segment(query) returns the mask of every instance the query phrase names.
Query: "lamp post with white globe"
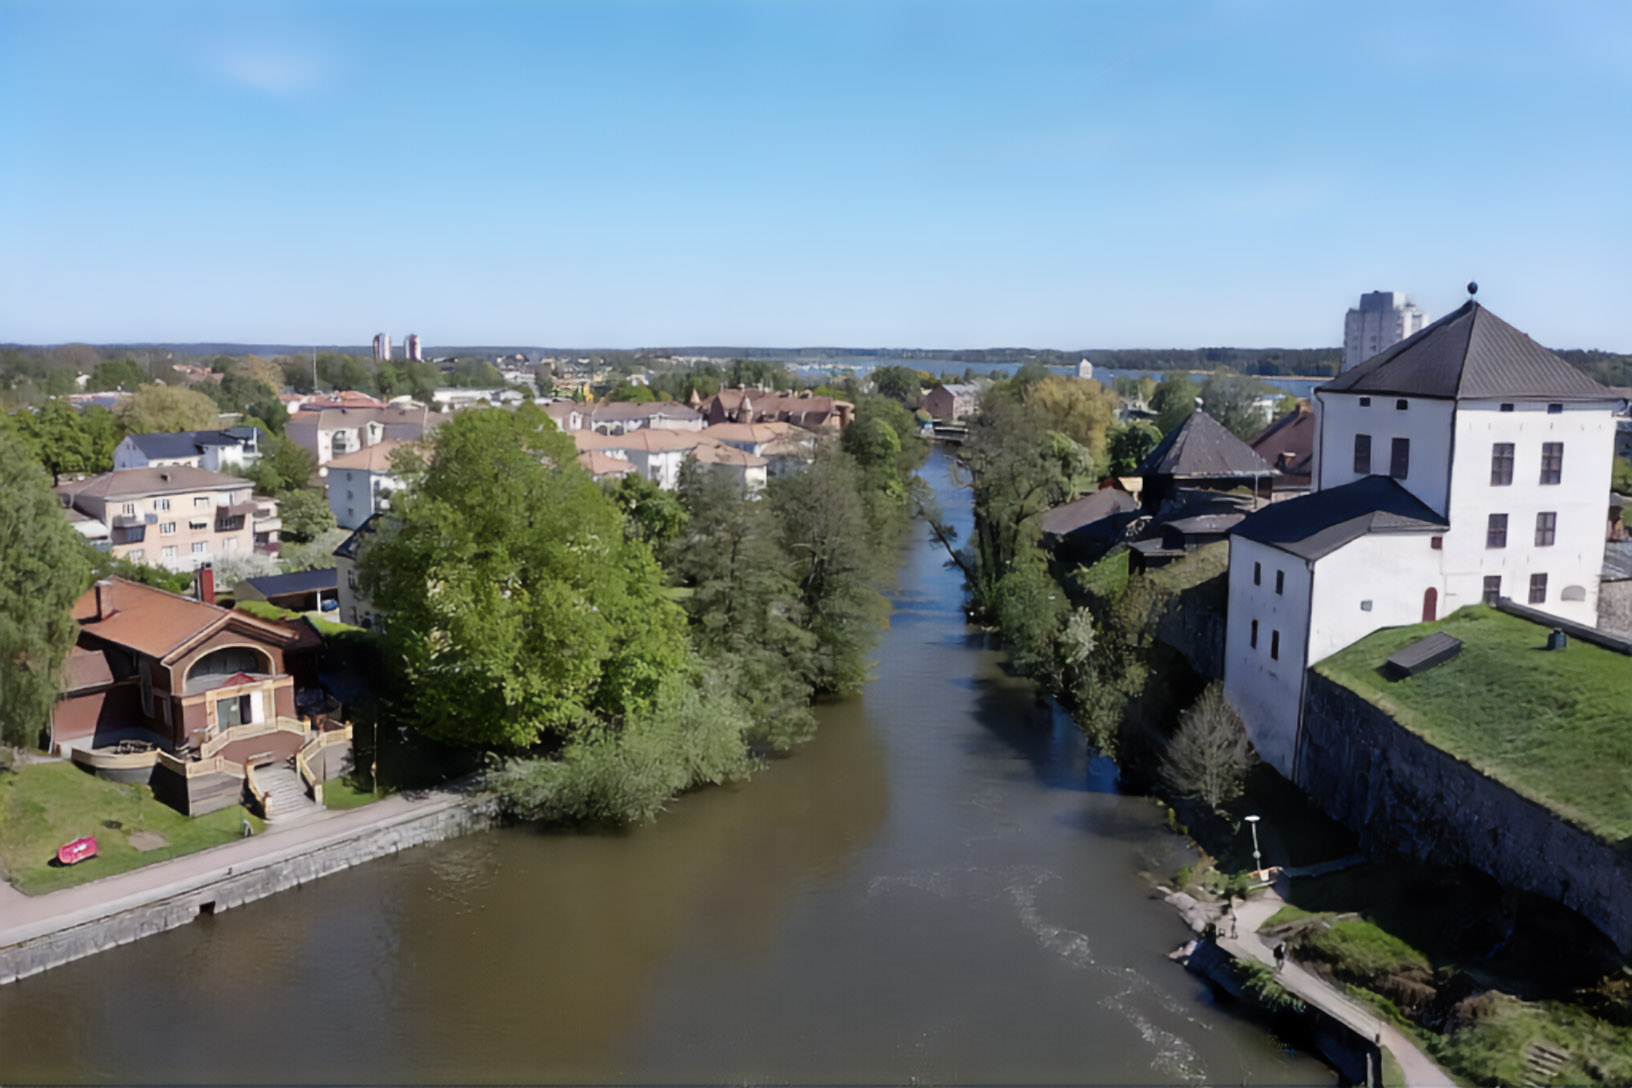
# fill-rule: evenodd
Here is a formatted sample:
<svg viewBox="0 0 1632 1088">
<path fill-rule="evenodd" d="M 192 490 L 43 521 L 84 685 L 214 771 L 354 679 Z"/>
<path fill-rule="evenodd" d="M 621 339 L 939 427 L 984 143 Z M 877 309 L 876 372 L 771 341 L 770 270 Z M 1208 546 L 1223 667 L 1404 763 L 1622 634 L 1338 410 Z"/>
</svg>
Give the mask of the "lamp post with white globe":
<svg viewBox="0 0 1632 1088">
<path fill-rule="evenodd" d="M 1262 870 L 1261 859 L 1257 833 L 1257 824 L 1261 817 L 1255 814 L 1245 816 L 1245 820 L 1250 824 L 1253 842 L 1254 868 L 1255 872 Z"/>
</svg>

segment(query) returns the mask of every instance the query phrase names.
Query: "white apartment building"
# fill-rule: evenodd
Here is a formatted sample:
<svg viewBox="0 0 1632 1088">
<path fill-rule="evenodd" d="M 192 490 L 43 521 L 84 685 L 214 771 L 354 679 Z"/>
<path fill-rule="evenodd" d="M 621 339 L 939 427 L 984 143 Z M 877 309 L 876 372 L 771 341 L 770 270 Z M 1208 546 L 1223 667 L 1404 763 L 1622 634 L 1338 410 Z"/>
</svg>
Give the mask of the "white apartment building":
<svg viewBox="0 0 1632 1088">
<path fill-rule="evenodd" d="M 389 334 L 382 332 L 375 335 L 373 342 L 373 357 L 375 361 L 389 361 L 392 357 L 392 343 Z"/>
<path fill-rule="evenodd" d="M 1617 396 L 1473 301 L 1316 390 L 1312 493 L 1273 505 L 1241 522 L 1231 536 L 1225 687 L 1261 756 L 1284 775 L 1294 777 L 1305 669 L 1377 629 L 1439 619 L 1468 604 L 1502 596 L 1581 624 L 1596 625 Z"/>
<path fill-rule="evenodd" d="M 1346 311 L 1342 370 L 1346 371 L 1421 330 L 1424 325 L 1424 314 L 1400 292 L 1377 291 L 1362 294 L 1359 306 Z"/>
<path fill-rule="evenodd" d="M 340 528 L 357 529 L 372 515 L 388 507 L 389 495 L 402 489 L 402 481 L 392 473 L 391 458 L 393 452 L 406 443 L 392 440 L 384 440 L 375 444 L 332 459 L 328 464 L 325 485 L 329 505 Z"/>
</svg>

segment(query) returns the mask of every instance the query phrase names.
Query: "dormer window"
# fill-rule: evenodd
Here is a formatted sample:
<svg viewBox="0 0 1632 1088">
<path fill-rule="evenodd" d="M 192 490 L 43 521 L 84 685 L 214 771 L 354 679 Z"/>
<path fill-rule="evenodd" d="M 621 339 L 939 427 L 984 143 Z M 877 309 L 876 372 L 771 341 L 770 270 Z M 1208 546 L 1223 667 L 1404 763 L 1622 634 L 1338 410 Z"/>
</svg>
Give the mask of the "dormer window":
<svg viewBox="0 0 1632 1088">
<path fill-rule="evenodd" d="M 1547 413 L 1551 415 L 1554 414 L 1563 414 L 1563 403 L 1550 403 L 1547 407 Z"/>
<path fill-rule="evenodd" d="M 1513 403 L 1502 403 L 1499 407 L 1500 412 L 1513 412 L 1515 407 Z"/>
</svg>

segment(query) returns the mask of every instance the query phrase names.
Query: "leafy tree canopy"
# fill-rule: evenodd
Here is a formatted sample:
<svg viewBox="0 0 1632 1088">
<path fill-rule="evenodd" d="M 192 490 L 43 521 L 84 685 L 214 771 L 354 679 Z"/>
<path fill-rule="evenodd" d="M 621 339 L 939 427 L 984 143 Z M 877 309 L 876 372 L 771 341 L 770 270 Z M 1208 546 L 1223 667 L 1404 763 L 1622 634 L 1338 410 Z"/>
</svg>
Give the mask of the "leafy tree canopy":
<svg viewBox="0 0 1632 1088">
<path fill-rule="evenodd" d="M 90 373 L 86 388 L 90 391 L 135 391 L 141 387 L 153 383 L 153 379 L 147 370 L 133 360 L 126 358 L 97 363 Z"/>
<path fill-rule="evenodd" d="M 18 746 L 38 743 L 57 694 L 60 667 L 77 633 L 70 609 L 87 584 L 90 566 L 80 537 L 63 516 L 47 478 L 25 444 L 8 428 L 0 428 L 0 742 Z"/>
<path fill-rule="evenodd" d="M 1195 410 L 1195 401 L 1200 392 L 1199 387 L 1185 373 L 1170 373 L 1157 386 L 1149 401 L 1149 407 L 1157 413 L 1156 425 L 1164 435 L 1178 426 Z"/>
<path fill-rule="evenodd" d="M 1203 403 L 1203 410 L 1239 438 L 1248 439 L 1263 428 L 1265 421 L 1254 402 L 1263 394 L 1274 391 L 1258 379 L 1248 377 L 1223 369 L 1214 372 L 1203 384 L 1199 394 Z"/>
<path fill-rule="evenodd" d="M 1110 472 L 1116 475 L 1130 475 L 1137 471 L 1138 467 L 1161 440 L 1161 432 L 1151 423 L 1144 421 L 1134 421 L 1125 425 L 1114 428 L 1109 439 Z"/>
<path fill-rule="evenodd" d="M 243 473 L 254 482 L 258 491 L 271 496 L 279 496 L 306 488 L 317 470 L 316 456 L 282 434 L 272 434 L 263 442 L 260 458 Z"/>
<path fill-rule="evenodd" d="M 303 486 L 279 495 L 279 514 L 282 525 L 281 538 L 297 543 L 308 543 L 337 526 L 324 491 Z"/>
<path fill-rule="evenodd" d="M 1107 432 L 1115 421 L 1118 404 L 1115 395 L 1096 381 L 1086 381 L 1050 375 L 1032 384 L 1025 394 L 1025 403 L 1045 429 L 1065 434 L 1088 451 L 1096 461 L 1104 462 L 1107 446 Z"/>
<path fill-rule="evenodd" d="M 184 431 L 216 428 L 220 423 L 218 405 L 210 396 L 187 387 L 150 385 L 139 388 L 132 398 L 119 407 L 117 414 L 121 423 L 127 431 L 134 434 Z"/>
<path fill-rule="evenodd" d="M 621 513 L 579 466 L 572 441 L 530 404 L 516 412 L 463 412 L 435 431 L 429 464 L 395 504 L 395 520 L 364 550 L 363 583 L 389 620 L 386 637 L 409 689 L 403 712 L 428 736 L 452 743 L 516 750 L 582 736 L 598 722 L 614 723 L 652 708 L 661 679 L 689 668 L 683 613 L 664 594 L 659 570 L 646 546 L 626 539 Z"/>
</svg>

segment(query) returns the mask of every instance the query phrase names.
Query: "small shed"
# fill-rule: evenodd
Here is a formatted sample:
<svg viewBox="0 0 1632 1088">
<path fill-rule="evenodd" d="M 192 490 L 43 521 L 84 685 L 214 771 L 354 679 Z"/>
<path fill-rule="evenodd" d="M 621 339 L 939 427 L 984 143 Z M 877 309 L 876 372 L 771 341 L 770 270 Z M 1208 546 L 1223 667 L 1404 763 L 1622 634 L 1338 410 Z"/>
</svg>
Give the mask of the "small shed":
<svg viewBox="0 0 1632 1088">
<path fill-rule="evenodd" d="M 338 609 L 338 583 L 336 567 L 245 579 L 234 586 L 234 595 L 238 601 L 263 601 L 298 612 L 331 611 Z"/>
</svg>

